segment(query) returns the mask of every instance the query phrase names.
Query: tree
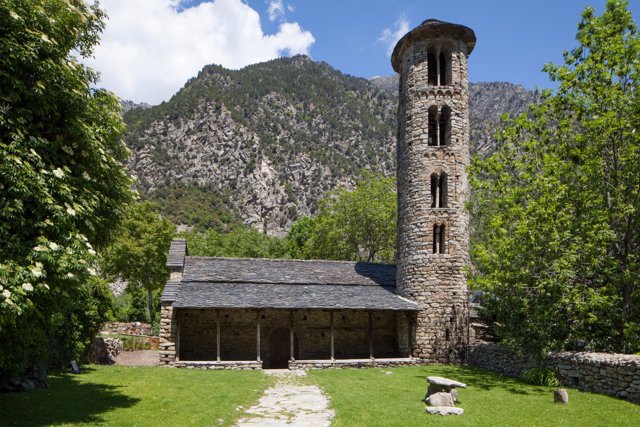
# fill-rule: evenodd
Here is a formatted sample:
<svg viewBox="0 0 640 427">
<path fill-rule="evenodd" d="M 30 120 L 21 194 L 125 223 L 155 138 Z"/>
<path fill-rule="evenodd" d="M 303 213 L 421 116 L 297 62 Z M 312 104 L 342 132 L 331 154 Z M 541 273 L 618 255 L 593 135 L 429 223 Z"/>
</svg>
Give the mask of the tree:
<svg viewBox="0 0 640 427">
<path fill-rule="evenodd" d="M 497 321 L 497 332 L 505 343 L 542 356 L 547 350 L 572 349 L 578 340 L 587 340 L 589 350 L 632 352 L 640 350 L 640 111 L 640 39 L 626 2 L 610 0 L 602 16 L 596 16 L 592 8 L 585 8 L 577 33 L 578 47 L 564 54 L 564 65 L 547 64 L 544 68 L 558 85 L 556 92 L 545 92 L 540 104 L 532 106 L 527 114 L 505 121 L 496 153 L 484 159 L 477 157 L 473 160 L 470 174 L 473 188 L 471 206 L 475 231 L 472 241 L 472 252 L 478 271 L 472 275 L 472 285 L 490 291 L 491 296 L 485 304 L 486 313 Z"/>
<path fill-rule="evenodd" d="M 168 250 L 176 228 L 171 222 L 158 214 L 153 204 L 148 201 L 131 206 L 119 229 L 113 242 L 102 254 L 102 267 L 105 272 L 115 275 L 128 282 L 129 291 L 135 296 L 135 289 L 144 289 L 147 293 L 148 311 L 151 322 L 155 322 L 155 313 L 153 292 L 164 285 L 170 275 L 166 266 Z"/>
<path fill-rule="evenodd" d="M 295 223 L 289 238 L 290 250 L 293 254 L 299 254 L 304 258 L 348 260 L 372 262 L 394 262 L 395 252 L 397 205 L 394 179 L 364 172 L 354 191 L 350 191 L 345 188 L 339 188 L 327 196 L 321 203 L 318 215 L 311 220 L 302 219 Z"/>
<path fill-rule="evenodd" d="M 213 228 L 201 233 L 197 232 L 189 232 L 184 234 L 190 254 L 200 256 L 235 257 L 252 258 L 284 258 L 288 256 L 284 238 L 269 236 L 253 228 L 246 226 L 237 226 L 226 233 L 219 232 Z"/>
<path fill-rule="evenodd" d="M 90 5 L 81 0 L 6 0 L 0 3 L 0 242 L 0 377 L 19 375 L 35 366 L 60 363 L 79 356 L 79 352 L 95 332 L 104 315 L 106 293 L 104 283 L 95 277 L 93 267 L 95 252 L 108 241 L 125 205 L 132 200 L 131 182 L 122 165 L 129 152 L 122 140 L 123 126 L 116 97 L 107 91 L 93 88 L 98 74 L 78 62 L 76 56 L 89 57 L 104 26 L 104 15 L 97 5 Z"/>
</svg>

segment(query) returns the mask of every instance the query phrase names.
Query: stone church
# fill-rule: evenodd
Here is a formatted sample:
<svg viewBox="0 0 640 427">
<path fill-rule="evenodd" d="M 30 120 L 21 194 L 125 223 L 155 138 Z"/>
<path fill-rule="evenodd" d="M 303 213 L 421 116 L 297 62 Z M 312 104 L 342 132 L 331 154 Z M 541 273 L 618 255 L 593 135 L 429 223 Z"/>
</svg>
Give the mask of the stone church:
<svg viewBox="0 0 640 427">
<path fill-rule="evenodd" d="M 475 45 L 475 33 L 467 27 L 435 20 L 427 20 L 404 36 L 396 45 L 391 59 L 394 70 L 400 74 L 397 155 L 398 214 L 397 233 L 397 266 L 354 262 L 215 258 L 189 256 L 184 240 L 173 240 L 168 259 L 171 276 L 164 289 L 161 302 L 160 363 L 166 365 L 221 369 L 404 365 L 423 363 L 457 363 L 463 361 L 469 337 L 465 268 L 469 263 L 469 219 L 464 207 L 469 192 L 466 168 L 469 163 L 469 126 L 467 60 Z"/>
</svg>

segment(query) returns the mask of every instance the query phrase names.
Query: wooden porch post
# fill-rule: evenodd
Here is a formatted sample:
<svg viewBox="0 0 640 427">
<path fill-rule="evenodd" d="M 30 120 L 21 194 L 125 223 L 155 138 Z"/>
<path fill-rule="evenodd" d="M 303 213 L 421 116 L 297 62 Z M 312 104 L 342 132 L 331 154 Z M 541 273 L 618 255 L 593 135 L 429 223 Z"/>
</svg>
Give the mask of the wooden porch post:
<svg viewBox="0 0 640 427">
<path fill-rule="evenodd" d="M 175 360 L 178 361 L 180 360 L 180 325 L 177 313 L 176 311 L 175 323 L 176 321 L 176 332 L 175 353 Z"/>
<path fill-rule="evenodd" d="M 290 311 L 289 327 L 290 333 L 290 361 L 294 361 L 294 342 L 293 321 L 293 311 Z"/>
<path fill-rule="evenodd" d="M 220 331 L 220 310 L 216 310 L 216 330 L 217 328 L 216 337 L 216 359 L 218 362 L 221 360 L 220 355 L 220 346 L 221 342 Z"/>
<path fill-rule="evenodd" d="M 368 313 L 369 326 L 368 327 L 369 348 L 369 358 L 371 359 L 375 358 L 373 356 L 373 318 L 372 313 L 370 310 Z"/>
<path fill-rule="evenodd" d="M 408 339 L 407 343 L 408 351 L 408 357 L 412 357 L 412 319 L 413 313 L 408 311 L 407 316 L 407 323 L 408 335 L 407 339 Z"/>
<path fill-rule="evenodd" d="M 257 362 L 261 362 L 261 349 L 260 345 L 261 337 L 261 314 L 260 310 L 257 310 L 257 336 L 256 340 L 257 356 Z"/>
<path fill-rule="evenodd" d="M 440 57 L 439 52 L 436 56 L 436 85 L 438 86 L 442 85 L 442 78 L 440 75 Z"/>
<path fill-rule="evenodd" d="M 330 340 L 331 360 L 335 362 L 334 343 L 334 312 L 330 310 Z"/>
</svg>

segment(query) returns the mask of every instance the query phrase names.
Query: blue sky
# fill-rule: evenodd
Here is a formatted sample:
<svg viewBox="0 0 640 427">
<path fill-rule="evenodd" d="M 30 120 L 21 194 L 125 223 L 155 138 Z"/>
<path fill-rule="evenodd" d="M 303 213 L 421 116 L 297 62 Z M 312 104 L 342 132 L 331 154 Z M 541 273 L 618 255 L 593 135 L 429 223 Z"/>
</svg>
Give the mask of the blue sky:
<svg viewBox="0 0 640 427">
<path fill-rule="evenodd" d="M 528 88 L 551 86 L 541 68 L 545 62 L 562 62 L 562 52 L 576 46 L 575 34 L 582 10 L 589 4 L 602 13 L 606 0 L 547 0 L 525 1 L 489 0 L 393 0 L 383 1 L 341 0 L 100 0 L 110 18 L 94 58 L 86 62 L 102 73 L 102 84 L 126 99 L 154 104 L 167 99 L 206 64 L 216 63 L 234 69 L 280 56 L 302 53 L 327 63 L 345 73 L 366 78 L 378 75 L 392 75 L 389 51 L 399 37 L 429 17 L 470 26 L 475 31 L 478 41 L 469 63 L 471 81 L 505 81 L 522 84 Z M 629 8 L 637 22 L 640 18 L 640 0 L 629 0 Z"/>
<path fill-rule="evenodd" d="M 531 1 L 513 0 L 462 0 L 416 1 L 400 0 L 378 1 L 331 1 L 308 0 L 291 2 L 295 5 L 294 12 L 287 12 L 287 18 L 297 22 L 306 30 L 310 31 L 316 39 L 309 52 L 314 59 L 325 61 L 344 72 L 361 77 L 393 74 L 389 59 L 384 45 L 376 42 L 384 28 L 395 28 L 399 20 L 408 20 L 410 30 L 429 17 L 465 25 L 475 30 L 478 41 L 469 63 L 471 81 L 505 81 L 520 83 L 529 88 L 549 86 L 548 79 L 541 69 L 545 62 L 562 62 L 562 52 L 576 46 L 575 35 L 581 13 L 588 4 L 600 13 L 604 10 L 605 0 L 535 0 Z M 267 4 L 262 0 L 249 0 L 249 4 L 265 16 Z M 636 20 L 640 20 L 640 1 L 632 1 L 628 4 Z M 265 21 L 265 29 L 269 32 L 274 31 L 276 22 Z"/>
</svg>

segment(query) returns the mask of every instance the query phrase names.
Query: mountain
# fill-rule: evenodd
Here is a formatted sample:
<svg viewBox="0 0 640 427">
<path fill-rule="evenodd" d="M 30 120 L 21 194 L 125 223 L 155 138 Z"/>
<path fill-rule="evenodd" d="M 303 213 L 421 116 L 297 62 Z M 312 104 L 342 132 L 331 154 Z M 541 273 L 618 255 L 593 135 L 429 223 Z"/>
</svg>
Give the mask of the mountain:
<svg viewBox="0 0 640 427">
<path fill-rule="evenodd" d="M 133 109 L 138 108 L 143 108 L 143 109 L 152 107 L 150 106 L 152 105 L 145 103 L 135 103 L 134 101 L 128 100 L 121 100 L 120 102 L 122 110 L 122 113 L 125 113 Z"/>
<path fill-rule="evenodd" d="M 239 70 L 228 70 L 216 65 L 206 66 L 167 102 L 148 108 L 134 108 L 123 113 L 127 128 L 126 140 L 133 153 L 127 165 L 137 178 L 138 189 L 144 198 L 157 200 L 165 213 L 178 223 L 220 228 L 243 222 L 271 234 L 283 234 L 297 217 L 315 213 L 320 199 L 338 185 L 352 186 L 362 170 L 367 169 L 387 175 L 395 174 L 395 146 L 397 91 L 397 76 L 367 80 L 345 75 L 322 62 L 316 62 L 305 56 L 294 56 L 249 66 Z M 536 96 L 520 86 L 503 83 L 480 83 L 470 87 L 471 98 L 472 146 L 488 150 L 492 144 L 491 135 L 502 112 L 520 113 Z"/>
</svg>

